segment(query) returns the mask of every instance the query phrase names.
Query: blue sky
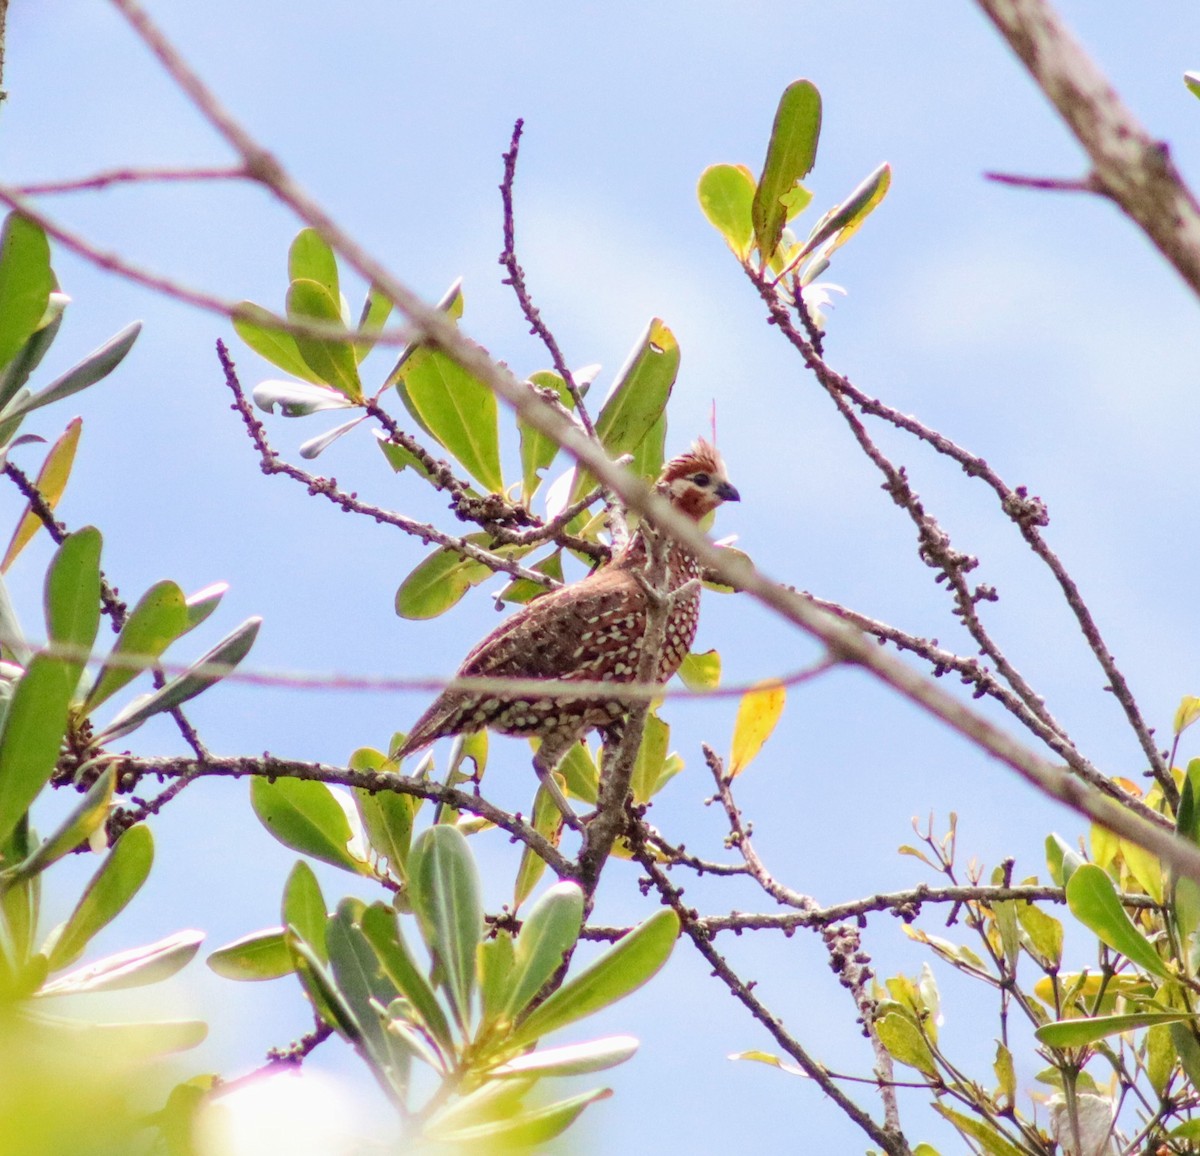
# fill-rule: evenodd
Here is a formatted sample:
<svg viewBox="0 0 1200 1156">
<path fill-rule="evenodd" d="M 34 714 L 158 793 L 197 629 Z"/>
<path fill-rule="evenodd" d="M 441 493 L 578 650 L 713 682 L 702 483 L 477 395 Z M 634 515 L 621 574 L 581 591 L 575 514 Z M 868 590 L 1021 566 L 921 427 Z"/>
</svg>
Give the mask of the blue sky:
<svg viewBox="0 0 1200 1156">
<path fill-rule="evenodd" d="M 1083 154 L 972 4 L 809 3 L 399 4 L 370 0 L 350 6 L 213 0 L 202 6 L 156 3 L 150 10 L 221 99 L 341 222 L 430 300 L 464 276 L 467 331 L 521 374 L 547 366 L 500 280 L 499 162 L 516 116 L 527 121 L 518 181 L 518 247 L 533 293 L 573 365 L 602 362 L 605 387 L 651 316 L 672 326 L 684 354 L 671 412 L 670 450 L 704 432 L 715 399 L 723 452 L 744 500 L 717 521 L 770 575 L 966 650 L 911 533 L 819 390 L 762 319 L 761 305 L 695 203 L 695 180 L 711 162 L 760 164 L 778 93 L 799 75 L 814 79 L 825 98 L 814 212 L 841 198 L 882 160 L 894 166 L 892 193 L 826 275 L 848 289 L 829 320 L 828 360 L 866 391 L 935 425 L 1049 502 L 1049 538 L 1077 578 L 1148 717 L 1165 734 L 1179 696 L 1200 687 L 1191 539 L 1198 413 L 1195 305 L 1174 274 L 1108 203 L 1001 188 L 982 180 L 984 170 L 1075 176 Z M 135 317 L 146 324 L 136 349 L 113 380 L 40 418 L 48 437 L 78 411 L 85 433 L 62 517 L 104 530 L 106 568 L 127 596 L 166 576 L 193 590 L 218 579 L 232 583 L 211 639 L 252 613 L 266 618 L 249 665 L 261 670 L 446 675 L 495 616 L 482 595 L 433 623 L 404 623 L 392 614 L 394 588 L 424 553 L 418 544 L 320 504 L 283 480 L 263 478 L 225 395 L 212 343 L 229 341 L 247 387 L 268 373 L 219 318 L 161 299 L 59 252 L 55 268 L 74 302 L 47 371 L 61 369 Z M 896 857 L 913 815 L 958 811 L 962 852 L 990 865 L 1015 853 L 1018 876 L 1040 872 L 1043 835 L 1081 825 L 864 677 L 841 671 L 792 695 L 783 724 L 739 788 L 765 861 L 789 884 L 827 903 L 919 882 L 915 861 Z M 605 1017 L 605 1031 L 639 1030 L 643 1052 L 613 1076 L 616 1098 L 591 1110 L 586 1150 L 608 1151 L 634 1128 L 647 1149 L 786 1151 L 803 1135 L 815 1150 L 858 1150 L 860 1137 L 810 1085 L 724 1056 L 769 1043 L 682 946 L 665 977 Z M 231 159 L 107 4 L 58 0 L 53 13 L 17 4 L 9 14 L 0 168 L 9 182 L 71 176 L 119 165 L 221 164 Z M 1003 596 L 987 617 L 1014 659 L 1102 770 L 1137 777 L 1141 756 L 1052 586 L 978 485 L 884 431 L 932 511 Z M 255 190 L 205 186 L 112 191 L 45 202 L 63 221 L 111 249 L 229 298 L 281 303 L 293 221 Z M 113 950 L 187 925 L 206 929 L 212 947 L 273 921 L 291 858 L 252 819 L 243 783 L 201 782 L 156 823 L 160 856 L 150 886 L 106 940 Z M 192 713 L 214 751 L 279 753 L 342 764 L 357 745 L 382 745 L 420 713 L 425 696 L 317 694 L 228 685 L 198 700 Z M 1200 25 L 1195 7 L 1149 0 L 1134 6 L 1060 6 L 1130 104 L 1189 176 L 1197 170 L 1200 106 L 1181 84 Z M 866 1072 L 870 1059 L 816 939 L 723 942 L 802 1039 L 834 1067 Z M 197 1064 L 236 1073 L 306 1029 L 299 993 L 286 983 L 246 990 L 196 968 L 171 996 L 211 1019 L 213 1036 Z M 685 772 L 659 800 L 652 819 L 698 852 L 722 853 L 698 744 L 728 748 L 733 704 L 668 707 Z M 757 678 L 803 665 L 815 648 L 740 599 L 707 595 L 699 646 L 720 648 L 729 679 Z M 373 501 L 437 518 L 439 505 L 387 470 L 365 431 L 339 442 L 317 465 Z M 497 745 L 486 788 L 518 807 L 533 793 L 520 748 Z M 626 922 L 649 913 L 630 869 L 614 864 L 598 916 Z M 991 1046 L 949 977 L 945 1031 L 989 1068 Z M 887 920 L 874 921 L 864 940 L 883 974 L 924 961 Z M 10 584 L 27 621 L 36 619 L 45 542 L 14 568 Z M 512 879 L 512 851 L 496 838 L 476 840 L 497 903 Z M 688 895 L 716 910 L 759 904 L 753 892 L 695 885 Z M 319 430 L 320 418 L 268 427 L 285 452 Z M 947 1138 L 911 1105 L 911 1137 Z M 166 727 L 145 733 L 144 751 L 179 748 Z M 330 1047 L 317 1064 L 354 1072 Z M 0 515 L 16 518 L 18 498 L 0 493 Z M 328 894 L 351 885 L 327 874 Z"/>
</svg>

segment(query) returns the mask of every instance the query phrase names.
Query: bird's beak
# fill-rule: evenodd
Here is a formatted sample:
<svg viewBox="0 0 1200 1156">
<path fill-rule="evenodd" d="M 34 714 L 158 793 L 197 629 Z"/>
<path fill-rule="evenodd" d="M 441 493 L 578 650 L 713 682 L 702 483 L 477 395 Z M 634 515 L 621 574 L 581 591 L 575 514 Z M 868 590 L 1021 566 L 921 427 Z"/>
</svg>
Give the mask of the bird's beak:
<svg viewBox="0 0 1200 1156">
<path fill-rule="evenodd" d="M 724 501 L 740 501 L 740 495 L 737 489 L 732 485 L 726 481 L 721 481 L 716 486 L 714 492 L 718 498 Z"/>
</svg>

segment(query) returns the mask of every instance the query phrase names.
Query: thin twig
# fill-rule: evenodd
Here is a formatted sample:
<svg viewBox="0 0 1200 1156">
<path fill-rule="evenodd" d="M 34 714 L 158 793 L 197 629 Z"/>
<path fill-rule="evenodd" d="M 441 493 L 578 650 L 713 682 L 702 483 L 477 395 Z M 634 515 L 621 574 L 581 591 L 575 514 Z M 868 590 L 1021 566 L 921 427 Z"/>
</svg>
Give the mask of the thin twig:
<svg viewBox="0 0 1200 1156">
<path fill-rule="evenodd" d="M 248 175 L 243 167 L 151 168 L 125 167 L 100 172 L 87 177 L 14 186 L 14 191 L 21 196 L 51 195 L 105 189 L 117 184 L 164 182 L 170 183 L 181 182 L 246 179 Z"/>
</svg>

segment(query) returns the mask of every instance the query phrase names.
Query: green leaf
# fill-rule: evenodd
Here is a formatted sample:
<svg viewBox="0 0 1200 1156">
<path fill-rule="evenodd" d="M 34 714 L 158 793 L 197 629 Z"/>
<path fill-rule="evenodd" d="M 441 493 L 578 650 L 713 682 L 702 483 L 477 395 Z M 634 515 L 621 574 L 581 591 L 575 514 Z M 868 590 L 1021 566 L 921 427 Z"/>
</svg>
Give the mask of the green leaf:
<svg viewBox="0 0 1200 1156">
<path fill-rule="evenodd" d="M 1095 864 L 1085 863 L 1076 869 L 1066 886 L 1066 895 L 1069 908 L 1076 918 L 1096 934 L 1100 940 L 1141 968 L 1161 977 L 1170 978 L 1172 973 L 1149 942 L 1135 926 L 1122 906 L 1112 881 L 1106 873 Z"/>
<path fill-rule="evenodd" d="M 326 783 L 281 776 L 273 781 L 256 775 L 250 785 L 252 807 L 260 821 L 279 842 L 292 849 L 355 873 L 366 873 L 367 865 L 353 856 L 347 847 L 353 835 L 347 814 Z"/>
<path fill-rule="evenodd" d="M 138 1056 L 149 1058 L 195 1047 L 206 1039 L 208 1028 L 204 1021 L 180 1021 L 103 1023 L 62 1019 L 41 1015 L 39 1020 L 63 1034 L 65 1047 L 69 1039 L 72 1052 L 85 1047 L 95 1055 Z"/>
<path fill-rule="evenodd" d="M 153 862 L 154 854 L 153 838 L 148 827 L 138 823 L 124 832 L 114 845 L 89 883 L 71 915 L 53 937 L 48 953 L 51 971 L 55 971 L 67 966 L 82 954 L 90 940 L 123 910 L 145 882 Z"/>
<path fill-rule="evenodd" d="M 286 943 L 285 934 L 282 928 L 274 928 L 249 934 L 210 953 L 206 961 L 211 970 L 224 978 L 240 981 L 263 981 L 282 977 L 294 971 L 293 959 Z"/>
<path fill-rule="evenodd" d="M 1035 1031 L 1036 1038 L 1042 1043 L 1055 1048 L 1083 1047 L 1115 1034 L 1162 1024 L 1195 1020 L 1195 1016 L 1185 1012 L 1141 1012 L 1089 1018 L 1071 1019 L 1044 1025 Z"/>
<path fill-rule="evenodd" d="M 810 172 L 815 162 L 821 124 L 822 111 L 820 93 L 809 80 L 797 80 L 784 90 L 778 105 L 762 171 L 753 199 L 752 212 L 754 234 L 763 263 L 768 262 L 776 254 L 786 221 L 786 211 L 782 198 Z"/>
<path fill-rule="evenodd" d="M 546 588 L 531 580 L 517 577 L 501 592 L 500 597 L 503 601 L 513 603 L 526 603 L 546 592 Z M 564 579 L 561 550 L 557 548 L 554 552 L 530 567 L 534 571 L 544 574 L 562 583 Z"/>
<path fill-rule="evenodd" d="M 232 319 L 234 329 L 248 346 L 266 360 L 291 375 L 313 384 L 318 384 L 323 380 L 307 363 L 301 355 L 294 336 L 289 332 L 278 328 L 282 320 L 266 309 L 251 302 L 243 301 L 233 308 Z"/>
<path fill-rule="evenodd" d="M 74 671 L 72 686 L 73 690 L 89 656 L 98 631 L 100 612 L 100 569 L 101 535 L 95 527 L 86 527 L 67 536 L 54 555 L 47 574 L 44 597 L 47 634 L 52 643 L 70 652 L 67 659 Z"/>
<path fill-rule="evenodd" d="M 828 257 L 858 231 L 866 218 L 882 200 L 890 188 L 891 178 L 891 167 L 885 163 L 877 167 L 840 205 L 836 206 L 824 216 L 800 250 L 790 259 L 795 263 L 812 253 L 831 238 L 837 237 L 824 255 Z"/>
<path fill-rule="evenodd" d="M 381 968 L 377 957 L 357 923 L 364 906 L 358 899 L 345 899 L 339 904 L 337 912 L 326 924 L 326 940 L 331 969 L 339 991 L 353 1012 L 361 1028 L 365 1055 L 377 1078 L 389 1085 L 398 1096 L 403 1096 L 407 1086 L 411 1055 L 402 1037 L 389 1031 L 380 1012 L 392 1003 L 399 993 Z"/>
<path fill-rule="evenodd" d="M 1184 82 L 1186 86 L 1195 96 L 1200 97 L 1200 73 L 1189 71 L 1183 74 Z"/>
<path fill-rule="evenodd" d="M 754 177 L 748 168 L 742 165 L 718 164 L 706 168 L 698 181 L 697 194 L 702 210 L 709 221 L 722 235 L 729 247 L 740 261 L 745 261 L 750 254 L 754 236 L 752 209 L 756 188 Z"/>
<path fill-rule="evenodd" d="M 558 806 L 543 784 L 539 786 L 534 798 L 532 823 L 534 829 L 556 846 L 563 821 Z M 522 851 L 515 884 L 513 905 L 515 911 L 526 900 L 542 877 L 546 867 L 545 861 L 526 845 Z"/>
<path fill-rule="evenodd" d="M 616 1035 L 582 1043 L 531 1052 L 492 1070 L 490 1076 L 515 1076 L 558 1077 L 585 1074 L 610 1068 L 626 1061 L 636 1053 L 640 1042 L 635 1037 L 624 1035 Z"/>
<path fill-rule="evenodd" d="M 314 228 L 304 228 L 296 235 L 289 249 L 288 268 L 290 281 L 305 280 L 315 281 L 327 290 L 333 300 L 338 301 L 340 294 L 337 265 L 334 253 L 321 235 Z"/>
<path fill-rule="evenodd" d="M 645 803 L 651 799 L 665 766 L 670 739 L 670 726 L 655 714 L 647 714 L 642 740 L 636 758 L 631 780 L 631 789 L 635 803 Z"/>
<path fill-rule="evenodd" d="M 520 451 L 523 475 L 522 499 L 527 505 L 542 482 L 541 471 L 549 467 L 559 452 L 559 445 L 518 417 L 517 422 L 520 439 Z M 552 390 L 565 408 L 573 410 L 574 400 L 563 378 L 557 373 L 550 371 L 537 371 L 527 379 L 535 387 Z"/>
<path fill-rule="evenodd" d="M 408 398 L 402 371 L 418 353 L 427 352 L 429 348 L 418 342 L 406 346 L 401 352 L 385 382 L 385 388 L 393 386 L 409 411 L 420 425 L 421 421 Z M 462 279 L 458 278 L 452 284 L 437 304 L 436 308 L 445 313 L 453 320 L 457 321 L 463 316 L 465 302 L 462 290 Z"/>
<path fill-rule="evenodd" d="M 1061 966 L 1063 943 L 1063 930 L 1061 922 L 1032 904 L 1022 902 L 1016 904 L 1016 915 L 1018 920 L 1029 939 L 1030 944 L 1041 962 L 1056 970 Z"/>
<path fill-rule="evenodd" d="M 681 680 L 688 689 L 694 691 L 717 689 L 720 683 L 721 665 L 720 654 L 714 648 L 707 651 L 687 654 L 677 672 Z"/>
<path fill-rule="evenodd" d="M 650 481 L 655 481 L 661 475 L 665 459 L 665 447 L 667 428 L 667 416 L 664 410 L 641 441 L 633 451 L 633 458 L 629 468 L 638 476 Z"/>
<path fill-rule="evenodd" d="M 443 1050 L 449 1052 L 453 1046 L 450 1027 L 431 985 L 414 960 L 400 931 L 395 911 L 379 902 L 366 908 L 361 919 L 362 931 L 378 957 L 380 965 L 391 981 L 407 998 L 415 1014 L 428 1030 Z"/>
<path fill-rule="evenodd" d="M 194 629 L 206 620 L 216 609 L 229 587 L 227 582 L 217 582 L 201 589 L 186 599 L 186 607 L 188 619 L 188 631 Z"/>
<path fill-rule="evenodd" d="M 470 1002 L 474 986 L 476 952 L 483 935 L 483 911 L 478 874 L 474 860 L 464 837 L 452 826 L 440 824 L 425 831 L 414 843 L 409 859 L 411 901 L 426 943 L 439 968 L 456 1020 L 465 1032 L 470 1021 Z"/>
<path fill-rule="evenodd" d="M 64 309 L 69 299 L 64 295 L 51 292 L 49 300 L 49 305 L 40 325 L 32 334 L 18 353 L 0 372 L 0 408 L 5 407 L 24 386 L 52 344 L 62 324 Z"/>
<path fill-rule="evenodd" d="M 511 1021 L 519 1016 L 561 966 L 566 955 L 576 944 L 582 925 L 584 904 L 583 893 L 576 883 L 562 882 L 548 889 L 531 908 L 515 943 L 514 968 L 509 997 L 503 1014 Z"/>
<path fill-rule="evenodd" d="M 1146 1068 L 1147 1076 L 1156 1095 L 1161 1097 L 1164 1093 L 1176 1063 L 1177 1057 L 1168 1025 L 1158 1025 L 1150 1028 L 1146 1036 Z"/>
<path fill-rule="evenodd" d="M 10 877 L 0 876 L 0 891 L 11 881 L 31 878 L 90 838 L 104 824 L 115 788 L 116 772 L 114 765 L 108 765 L 50 836 L 44 841 L 24 860 L 15 866 Z"/>
<path fill-rule="evenodd" d="M 1191 759 L 1188 764 L 1181 791 L 1176 820 L 1176 833 L 1194 843 L 1200 844 L 1200 787 L 1200 759 Z"/>
<path fill-rule="evenodd" d="M 916 1069 L 929 1076 L 936 1075 L 936 1065 L 928 1043 L 917 1024 L 909 1016 L 897 1011 L 888 1014 L 875 1021 L 875 1030 L 880 1040 L 891 1056 L 899 1062 Z"/>
<path fill-rule="evenodd" d="M 500 459 L 497 404 L 495 396 L 489 388 L 441 351 L 423 349 L 404 366 L 402 373 L 407 402 L 428 432 L 478 481 L 490 492 L 501 492 L 504 488 Z"/>
<path fill-rule="evenodd" d="M 153 715 L 169 711 L 203 692 L 222 679 L 235 668 L 251 649 L 262 621 L 258 616 L 245 621 L 182 674 L 152 693 L 134 700 L 94 737 L 94 745 L 103 745 L 133 731 Z"/>
<path fill-rule="evenodd" d="M 1047 866 L 1052 879 L 1056 885 L 1061 887 L 1084 861 L 1080 855 L 1058 834 L 1050 834 L 1045 841 Z"/>
<path fill-rule="evenodd" d="M 155 584 L 142 597 L 127 617 L 111 653 L 83 704 L 83 712 L 88 714 L 152 665 L 169 645 L 190 629 L 188 607 L 182 589 L 172 581 L 166 580 Z M 126 661 L 114 663 L 114 658 Z"/>
<path fill-rule="evenodd" d="M 297 334 L 295 338 L 296 346 L 304 360 L 321 381 L 342 393 L 353 402 L 361 402 L 363 397 L 354 348 L 350 341 Z M 343 320 L 338 302 L 325 286 L 311 279 L 292 280 L 287 296 L 287 310 L 289 319 L 294 322 L 317 322 L 331 326 L 343 326 Z"/>
<path fill-rule="evenodd" d="M 588 804 L 594 805 L 598 799 L 599 770 L 589 748 L 583 743 L 573 744 L 555 772 L 563 777 L 567 790 L 573 796 Z"/>
<path fill-rule="evenodd" d="M 328 962 L 326 943 L 326 929 L 328 918 L 327 906 L 314 872 L 307 862 L 300 860 L 295 864 L 286 882 L 282 901 L 281 914 L 285 930 L 293 933 L 310 948 L 322 964 Z"/>
<path fill-rule="evenodd" d="M 663 415 L 679 370 L 680 350 L 674 334 L 659 318 L 653 318 L 618 375 L 595 423 L 596 432 L 607 453 L 613 458 L 635 452 Z M 578 467 L 568 504 L 578 499 L 596 485 L 589 473 Z"/>
<path fill-rule="evenodd" d="M 5 416 L 10 418 L 56 402 L 81 391 L 110 375 L 131 349 L 141 330 L 141 322 L 135 322 L 122 330 L 49 385 L 31 396 L 24 402 L 12 407 Z"/>
<path fill-rule="evenodd" d="M 50 250 L 45 234 L 39 226 L 15 213 L 10 213 L 5 219 L 0 236 L 0 358 L 0 366 L 7 365 L 25 345 L 38 327 L 46 311 L 54 284 L 54 277 L 50 267 Z"/>
<path fill-rule="evenodd" d="M 82 427 L 82 419 L 74 418 L 68 424 L 65 431 L 48 452 L 35 482 L 36 488 L 49 509 L 54 510 L 62 496 L 71 473 Z M 42 519 L 29 504 L 16 528 L 0 565 L 0 572 L 6 572 L 16 558 L 43 525 Z"/>
<path fill-rule="evenodd" d="M 383 293 L 379 286 L 373 284 L 369 290 L 360 315 L 358 328 L 360 333 L 373 334 L 381 331 L 393 309 L 393 303 Z M 374 342 L 356 342 L 356 355 L 360 364 L 374 347 Z"/>
<path fill-rule="evenodd" d="M 456 605 L 470 588 L 487 579 L 493 572 L 483 563 L 467 558 L 448 548 L 439 548 L 419 564 L 398 588 L 395 600 L 396 614 L 407 619 L 422 620 L 436 617 Z M 466 541 L 482 546 L 491 537 L 483 533 L 467 535 Z"/>
<path fill-rule="evenodd" d="M 16 686 L 0 731 L 0 844 L 5 843 L 16 825 L 53 773 L 67 725 L 68 708 L 78 674 L 78 668 L 68 661 L 39 654 L 32 659 Z"/>
<path fill-rule="evenodd" d="M 494 928 L 491 936 L 482 942 L 478 951 L 477 964 L 478 979 L 482 1005 L 482 1018 L 477 1038 L 487 1038 L 504 1013 L 512 988 L 515 970 L 514 937 L 510 932 Z"/>
<path fill-rule="evenodd" d="M 368 840 L 376 854 L 386 861 L 389 872 L 397 881 L 404 882 L 407 877 L 407 861 L 412 838 L 413 823 L 419 801 L 410 796 L 387 790 L 371 792 L 361 788 L 354 788 L 353 793 Z M 354 769 L 361 769 L 352 757 L 350 766 Z M 389 770 L 396 770 L 394 764 Z"/>
<path fill-rule="evenodd" d="M 674 947 L 680 923 L 673 911 L 663 908 L 631 931 L 545 1000 L 516 1029 L 509 1041 L 513 1047 L 523 1046 L 614 1003 L 645 983 L 664 965 Z"/>
</svg>

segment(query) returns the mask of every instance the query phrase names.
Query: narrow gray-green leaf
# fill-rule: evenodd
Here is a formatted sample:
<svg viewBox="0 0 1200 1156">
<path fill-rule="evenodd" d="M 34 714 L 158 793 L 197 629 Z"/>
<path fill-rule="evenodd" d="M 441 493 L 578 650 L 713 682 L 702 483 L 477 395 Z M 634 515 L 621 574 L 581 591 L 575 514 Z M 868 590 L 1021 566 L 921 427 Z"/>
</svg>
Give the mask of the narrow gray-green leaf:
<svg viewBox="0 0 1200 1156">
<path fill-rule="evenodd" d="M 188 618 L 188 631 L 194 629 L 207 619 L 216 609 L 229 587 L 227 582 L 216 582 L 189 596 L 186 600 L 186 607 Z"/>
<path fill-rule="evenodd" d="M 38 994 L 44 996 L 58 996 L 132 988 L 160 982 L 176 974 L 195 956 L 204 937 L 203 931 L 186 930 L 178 932 L 155 943 L 115 954 L 75 970 L 44 986 Z"/>
<path fill-rule="evenodd" d="M 110 764 L 97 778 L 51 835 L 46 839 L 24 860 L 12 869 L 11 881 L 31 878 L 87 840 L 105 821 L 115 787 L 116 771 Z M 0 890 L 10 881 L 0 875 Z"/>
<path fill-rule="evenodd" d="M 415 841 L 409 857 L 409 876 L 411 901 L 427 945 L 440 966 L 448 995 L 458 1023 L 465 1031 L 470 1023 L 471 996 L 474 988 L 476 951 L 483 934 L 483 911 L 478 874 L 473 857 L 463 835 L 450 825 L 440 824 L 427 830 Z"/>
<path fill-rule="evenodd" d="M 82 954 L 90 940 L 122 911 L 145 882 L 151 868 L 154 856 L 153 838 L 146 824 L 138 824 L 125 831 L 112 848 L 88 885 L 72 913 L 55 938 L 49 953 L 51 970 L 58 970 L 70 964 Z"/>
<path fill-rule="evenodd" d="M 201 693 L 222 679 L 241 662 L 252 646 L 262 621 L 258 616 L 247 620 L 222 640 L 185 672 L 151 694 L 135 701 L 117 715 L 110 724 L 95 736 L 95 744 L 102 745 L 131 732 L 155 714 L 171 710 Z"/>
<path fill-rule="evenodd" d="M 639 1042 L 634 1036 L 618 1035 L 582 1043 L 531 1052 L 492 1070 L 488 1075 L 511 1077 L 515 1076 L 560 1077 L 591 1073 L 616 1066 L 632 1057 L 638 1049 Z"/>
<path fill-rule="evenodd" d="M 317 457 L 336 441 L 367 419 L 365 415 L 350 420 L 324 433 L 307 440 L 301 444 L 298 451 L 301 457 L 307 460 L 312 460 Z"/>
<path fill-rule="evenodd" d="M 445 1052 L 452 1051 L 453 1042 L 449 1023 L 436 997 L 433 987 L 414 959 L 400 930 L 395 911 L 380 903 L 374 903 L 365 910 L 361 919 L 362 931 L 376 953 L 380 965 L 398 990 L 407 998 L 415 1014 Z"/>
<path fill-rule="evenodd" d="M 522 1022 L 509 1040 L 515 1046 L 534 1042 L 542 1036 L 594 1013 L 624 997 L 647 981 L 665 964 L 673 949 L 679 931 L 679 921 L 673 911 L 663 908 L 629 933 L 551 995 Z"/>
<path fill-rule="evenodd" d="M 111 374 L 131 349 L 141 330 L 141 322 L 133 322 L 45 388 L 33 394 L 23 405 L 16 408 L 13 413 L 24 413 L 61 400 L 91 386 Z"/>
</svg>

